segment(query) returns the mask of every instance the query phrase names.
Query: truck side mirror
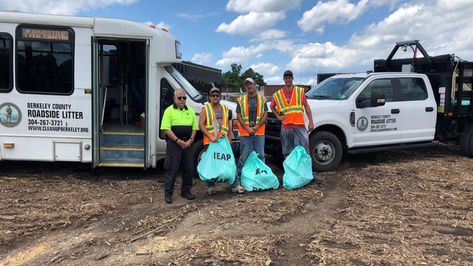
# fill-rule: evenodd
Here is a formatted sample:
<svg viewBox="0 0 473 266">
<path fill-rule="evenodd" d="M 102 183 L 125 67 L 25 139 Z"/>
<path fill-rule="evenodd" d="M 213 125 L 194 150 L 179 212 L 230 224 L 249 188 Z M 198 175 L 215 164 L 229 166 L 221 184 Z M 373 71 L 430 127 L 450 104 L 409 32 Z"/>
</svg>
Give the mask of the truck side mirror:
<svg viewBox="0 0 473 266">
<path fill-rule="evenodd" d="M 359 108 L 363 108 L 370 107 L 370 105 L 371 99 L 369 98 L 361 97 L 361 96 L 356 99 L 356 107 Z"/>
</svg>

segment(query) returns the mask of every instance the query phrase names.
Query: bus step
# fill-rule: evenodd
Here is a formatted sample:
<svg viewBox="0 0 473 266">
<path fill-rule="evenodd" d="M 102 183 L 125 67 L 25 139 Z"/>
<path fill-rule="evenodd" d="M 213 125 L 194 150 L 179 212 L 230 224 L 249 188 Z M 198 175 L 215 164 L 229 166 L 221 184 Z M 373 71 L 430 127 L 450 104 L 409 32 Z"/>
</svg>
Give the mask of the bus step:
<svg viewBox="0 0 473 266">
<path fill-rule="evenodd" d="M 98 164 L 99 167 L 114 167 L 133 168 L 144 168 L 144 162 L 138 162 L 120 161 L 103 161 Z"/>
<path fill-rule="evenodd" d="M 144 162 L 144 147 L 128 146 L 102 146 L 100 149 L 100 155 L 101 161 L 119 161 L 140 162 Z"/>
<path fill-rule="evenodd" d="M 100 142 L 102 146 L 144 146 L 144 133 L 119 133 L 109 132 L 105 132 L 100 135 Z"/>
</svg>

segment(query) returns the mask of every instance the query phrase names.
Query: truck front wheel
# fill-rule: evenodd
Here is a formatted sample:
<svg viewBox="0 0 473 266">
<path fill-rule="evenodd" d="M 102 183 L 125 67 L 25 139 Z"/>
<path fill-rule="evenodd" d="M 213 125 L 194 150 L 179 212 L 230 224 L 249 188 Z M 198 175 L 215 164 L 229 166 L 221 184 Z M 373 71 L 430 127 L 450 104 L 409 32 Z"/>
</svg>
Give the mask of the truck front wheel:
<svg viewBox="0 0 473 266">
<path fill-rule="evenodd" d="M 317 132 L 310 137 L 310 153 L 312 160 L 312 165 L 314 170 L 322 172 L 327 171 L 331 171 L 337 169 L 342 159 L 343 155 L 343 148 L 341 142 L 337 136 L 330 132 L 326 131 Z"/>
<path fill-rule="evenodd" d="M 469 126 L 469 127 L 465 129 L 462 133 L 460 137 L 459 146 L 460 144 L 460 153 L 465 156 L 473 157 L 473 126 Z"/>
</svg>

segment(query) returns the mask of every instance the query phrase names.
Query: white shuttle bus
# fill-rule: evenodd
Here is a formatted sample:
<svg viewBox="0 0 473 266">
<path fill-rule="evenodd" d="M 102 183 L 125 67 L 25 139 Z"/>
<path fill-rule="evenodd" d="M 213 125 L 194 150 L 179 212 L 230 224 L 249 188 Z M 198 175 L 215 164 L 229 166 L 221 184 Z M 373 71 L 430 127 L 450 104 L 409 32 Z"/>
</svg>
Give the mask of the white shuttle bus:
<svg viewBox="0 0 473 266">
<path fill-rule="evenodd" d="M 199 113 L 205 98 L 170 64 L 182 62 L 178 41 L 166 31 L 135 22 L 117 19 L 32 14 L 0 11 L 0 160 L 47 161 L 67 161 L 91 163 L 93 167 L 101 166 L 116 167 L 138 167 L 145 168 L 156 167 L 156 162 L 165 156 L 165 137 L 159 128 L 164 109 L 172 103 L 174 90 L 179 87 L 187 91 L 188 98 L 187 105 Z M 196 141 L 196 155 L 202 148 L 202 141 Z"/>
</svg>

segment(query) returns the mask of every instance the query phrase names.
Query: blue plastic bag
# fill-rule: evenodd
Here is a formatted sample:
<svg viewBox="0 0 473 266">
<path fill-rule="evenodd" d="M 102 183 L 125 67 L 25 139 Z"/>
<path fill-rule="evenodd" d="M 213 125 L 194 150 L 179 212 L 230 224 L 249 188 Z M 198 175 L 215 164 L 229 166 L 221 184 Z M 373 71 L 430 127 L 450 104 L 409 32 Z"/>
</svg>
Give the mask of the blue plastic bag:
<svg viewBox="0 0 473 266">
<path fill-rule="evenodd" d="M 296 189 L 301 187 L 311 182 L 314 178 L 312 170 L 312 161 L 310 157 L 302 146 L 297 146 L 287 157 L 283 163 L 284 170 L 283 181 L 283 186 L 287 189 Z"/>
<path fill-rule="evenodd" d="M 226 137 L 222 137 L 216 142 L 211 142 L 208 147 L 197 167 L 197 169 L 200 179 L 204 181 L 221 182 L 225 182 L 229 184 L 233 184 L 235 179 L 236 173 L 236 164 L 234 156 L 232 150 L 231 146 Z"/>
<path fill-rule="evenodd" d="M 263 161 L 259 159 L 257 154 L 254 150 L 248 157 L 246 161 L 242 170 L 241 179 L 241 184 L 245 189 L 245 190 L 250 192 L 255 191 L 274 190 L 279 188 L 279 181 L 276 175 L 272 171 L 270 167 L 266 165 Z"/>
</svg>

